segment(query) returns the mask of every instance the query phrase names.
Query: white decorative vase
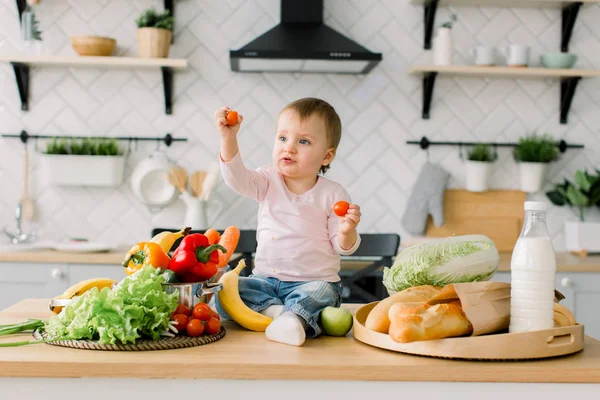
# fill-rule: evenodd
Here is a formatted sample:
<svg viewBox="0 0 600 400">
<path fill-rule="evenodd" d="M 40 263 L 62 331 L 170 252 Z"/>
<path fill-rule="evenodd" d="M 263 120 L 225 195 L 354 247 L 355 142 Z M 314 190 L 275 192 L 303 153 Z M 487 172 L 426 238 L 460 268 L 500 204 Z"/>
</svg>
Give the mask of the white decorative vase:
<svg viewBox="0 0 600 400">
<path fill-rule="evenodd" d="M 545 172 L 547 167 L 547 163 L 535 162 L 519 162 L 520 180 L 520 186 L 521 190 L 527 193 L 535 193 L 539 192 L 543 184 L 545 176 Z"/>
<path fill-rule="evenodd" d="M 46 173 L 47 178 L 51 184 L 63 186 L 118 186 L 123 180 L 125 160 L 125 156 L 74 155 L 42 154 L 41 157 L 42 170 Z"/>
<path fill-rule="evenodd" d="M 221 212 L 223 206 L 218 202 L 210 202 L 193 196 L 187 192 L 183 192 L 180 196 L 186 206 L 186 212 L 184 218 L 184 226 L 188 226 L 195 230 L 205 230 L 211 227 L 214 222 Z M 209 220 L 208 215 L 208 210 L 213 205 L 215 209 L 210 214 L 214 217 Z"/>
<path fill-rule="evenodd" d="M 466 187 L 468 191 L 475 192 L 484 192 L 488 190 L 488 183 L 490 175 L 492 163 L 491 162 L 475 161 L 467 160 L 465 164 L 466 164 Z"/>
<path fill-rule="evenodd" d="M 568 251 L 579 252 L 583 251 L 590 252 L 600 252 L 600 223 L 593 222 L 566 221 L 564 226 L 565 228 L 565 243 Z"/>
<path fill-rule="evenodd" d="M 453 51 L 451 33 L 451 28 L 442 27 L 438 29 L 436 37 L 433 40 L 433 61 L 434 65 L 452 65 L 452 53 Z"/>
</svg>

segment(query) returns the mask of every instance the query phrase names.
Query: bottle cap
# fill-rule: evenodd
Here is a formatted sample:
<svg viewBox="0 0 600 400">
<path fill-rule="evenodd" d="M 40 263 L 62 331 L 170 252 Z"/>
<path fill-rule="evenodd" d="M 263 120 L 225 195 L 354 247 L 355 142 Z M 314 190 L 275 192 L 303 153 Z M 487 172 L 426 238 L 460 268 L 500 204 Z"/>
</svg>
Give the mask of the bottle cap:
<svg viewBox="0 0 600 400">
<path fill-rule="evenodd" d="M 548 206 L 546 202 L 536 201 L 525 201 L 524 205 L 524 209 L 526 210 L 533 211 L 546 211 L 548 207 Z"/>
</svg>

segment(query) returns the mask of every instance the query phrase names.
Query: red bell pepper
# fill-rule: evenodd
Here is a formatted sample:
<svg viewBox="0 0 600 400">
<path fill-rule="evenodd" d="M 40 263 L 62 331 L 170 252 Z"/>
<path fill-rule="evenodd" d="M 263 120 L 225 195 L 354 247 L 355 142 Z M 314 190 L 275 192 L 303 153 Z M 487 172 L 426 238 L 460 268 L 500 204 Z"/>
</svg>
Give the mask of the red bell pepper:
<svg viewBox="0 0 600 400">
<path fill-rule="evenodd" d="M 199 282 L 209 280 L 217 273 L 219 260 L 219 249 L 223 252 L 228 251 L 222 246 L 217 244 L 209 245 L 209 240 L 205 235 L 197 233 L 185 236 L 175 251 L 167 268 L 173 271 L 180 276 L 185 277 L 185 281 L 195 281 Z"/>
</svg>

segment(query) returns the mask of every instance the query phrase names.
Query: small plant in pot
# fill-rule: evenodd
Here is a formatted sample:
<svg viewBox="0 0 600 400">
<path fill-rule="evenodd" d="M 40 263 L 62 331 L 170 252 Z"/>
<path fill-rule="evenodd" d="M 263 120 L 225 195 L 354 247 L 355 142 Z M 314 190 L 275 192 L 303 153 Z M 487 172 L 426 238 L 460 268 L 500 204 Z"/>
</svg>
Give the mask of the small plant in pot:
<svg viewBox="0 0 600 400">
<path fill-rule="evenodd" d="M 73 186 L 117 186 L 123 181 L 125 158 L 115 139 L 95 138 L 87 138 L 82 140 L 53 138 L 48 144 L 41 158 L 43 166 L 43 170 L 47 175 L 48 180 L 54 185 Z"/>
<path fill-rule="evenodd" d="M 168 58 L 171 41 L 173 24 L 174 20 L 169 10 L 159 13 L 153 7 L 144 11 L 135 21 L 138 28 L 137 33 L 137 39 L 139 56 L 145 58 Z"/>
<path fill-rule="evenodd" d="M 600 207 L 600 170 L 596 170 L 597 175 L 590 174 L 586 171 L 577 171 L 575 175 L 575 184 L 567 180 L 560 184 L 556 184 L 554 190 L 547 192 L 546 195 L 553 204 L 559 206 L 569 206 L 576 216 L 579 221 L 565 221 L 565 239 L 567 250 L 574 252 L 600 252 L 600 243 L 598 239 L 600 236 L 600 223 L 586 221 L 585 211 L 591 209 Z"/>
<path fill-rule="evenodd" d="M 559 156 L 557 147 L 555 141 L 548 135 L 537 136 L 533 135 L 520 138 L 513 151 L 514 160 L 519 164 L 520 180 L 520 186 L 522 191 L 529 193 L 535 193 L 540 191 L 544 181 L 547 165 L 551 162 L 558 160 Z"/>
<path fill-rule="evenodd" d="M 472 192 L 483 192 L 488 190 L 488 183 L 493 162 L 496 160 L 497 156 L 490 145 L 480 143 L 474 146 L 467 154 L 466 169 L 466 189 Z"/>
</svg>

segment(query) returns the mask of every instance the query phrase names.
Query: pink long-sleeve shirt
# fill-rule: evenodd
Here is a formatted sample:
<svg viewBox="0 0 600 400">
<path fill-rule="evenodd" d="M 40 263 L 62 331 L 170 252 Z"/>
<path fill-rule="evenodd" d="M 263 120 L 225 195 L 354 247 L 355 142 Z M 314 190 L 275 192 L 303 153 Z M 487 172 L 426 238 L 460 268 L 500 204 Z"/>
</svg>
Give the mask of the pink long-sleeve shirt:
<svg viewBox="0 0 600 400">
<path fill-rule="evenodd" d="M 344 200 L 351 203 L 349 195 L 341 185 L 321 176 L 313 188 L 300 195 L 292 193 L 287 187 L 280 173 L 272 166 L 263 166 L 251 171 L 245 167 L 239 152 L 228 163 L 220 159 L 221 172 L 226 184 L 239 194 L 253 199 L 259 203 L 257 234 L 257 244 L 254 274 L 276 278 L 282 281 L 308 281 L 319 280 L 331 282 L 339 282 L 340 255 L 352 255 L 360 244 L 360 235 L 351 249 L 345 250 L 339 245 L 337 237 L 340 218 L 333 213 L 332 207 L 337 201 Z"/>
</svg>

